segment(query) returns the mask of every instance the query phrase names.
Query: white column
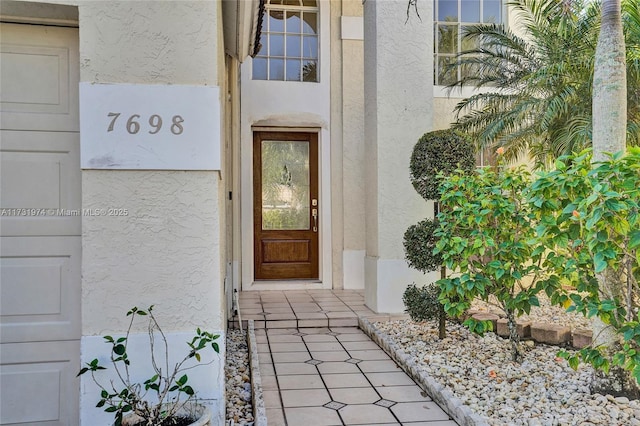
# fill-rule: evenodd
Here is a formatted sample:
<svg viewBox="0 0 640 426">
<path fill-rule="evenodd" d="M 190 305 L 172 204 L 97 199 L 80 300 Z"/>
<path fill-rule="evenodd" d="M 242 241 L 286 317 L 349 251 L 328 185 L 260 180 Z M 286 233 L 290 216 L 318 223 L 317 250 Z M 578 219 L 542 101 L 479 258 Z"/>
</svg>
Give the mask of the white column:
<svg viewBox="0 0 640 426">
<path fill-rule="evenodd" d="M 402 294 L 408 284 L 425 282 L 426 276 L 409 268 L 404 258 L 403 235 L 407 228 L 430 214 L 426 202 L 414 190 L 409 179 L 409 163 L 412 150 L 419 137 L 432 129 L 433 83 L 433 22 L 431 1 L 419 2 L 419 17 L 411 10 L 407 20 L 407 0 L 366 0 L 364 7 L 364 90 L 365 108 L 366 214 L 365 296 L 367 305 L 377 312 L 403 313 Z"/>
</svg>

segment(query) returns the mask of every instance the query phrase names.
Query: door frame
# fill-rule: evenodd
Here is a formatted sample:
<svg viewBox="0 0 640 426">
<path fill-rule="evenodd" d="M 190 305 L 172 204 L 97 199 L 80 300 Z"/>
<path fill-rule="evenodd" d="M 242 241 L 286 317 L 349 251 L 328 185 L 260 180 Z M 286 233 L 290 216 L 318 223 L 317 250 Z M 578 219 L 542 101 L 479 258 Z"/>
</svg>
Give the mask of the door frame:
<svg viewBox="0 0 640 426">
<path fill-rule="evenodd" d="M 254 160 L 253 176 L 254 218 L 254 280 L 305 280 L 317 281 L 319 277 L 319 234 L 322 224 L 318 222 L 319 179 L 318 166 L 318 135 L 314 132 L 256 132 L 254 134 L 253 152 Z M 308 229 L 290 229 L 270 230 L 262 228 L 263 213 L 262 204 L 263 177 L 261 171 L 263 163 L 262 141 L 302 142 L 308 144 L 308 155 L 309 197 L 308 202 L 309 214 L 308 218 L 309 222 Z M 310 255 L 307 262 L 278 262 L 278 265 L 259 262 L 258 259 L 264 255 L 262 242 L 268 241 L 272 243 L 297 242 L 307 241 L 309 243 Z M 268 276 L 274 274 L 291 274 L 293 269 L 296 275 L 312 275 L 308 277 L 288 278 L 283 277 L 273 278 Z M 315 226 L 312 217 L 311 210 L 315 211 Z M 257 278 L 259 271 L 265 276 Z"/>
<path fill-rule="evenodd" d="M 241 280 L 240 287 L 242 291 L 332 289 L 331 248 L 331 230 L 330 155 L 329 130 L 319 126 L 315 127 L 285 127 L 264 125 L 251 127 L 242 131 L 241 144 L 240 169 L 237 175 L 240 181 L 241 192 L 240 196 L 241 210 L 240 225 L 237 231 L 241 233 L 242 253 L 240 269 Z M 318 175 L 319 197 L 319 223 L 321 224 L 318 235 L 319 255 L 319 280 L 281 280 L 254 281 L 254 234 L 253 225 L 254 221 L 253 172 L 253 148 L 254 132 L 275 132 L 318 133 Z"/>
</svg>

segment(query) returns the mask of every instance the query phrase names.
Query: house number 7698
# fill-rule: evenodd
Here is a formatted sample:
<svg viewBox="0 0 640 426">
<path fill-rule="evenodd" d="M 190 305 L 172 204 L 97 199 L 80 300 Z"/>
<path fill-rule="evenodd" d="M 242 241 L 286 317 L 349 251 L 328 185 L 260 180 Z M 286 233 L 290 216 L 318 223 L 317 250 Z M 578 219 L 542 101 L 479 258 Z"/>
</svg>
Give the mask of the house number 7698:
<svg viewBox="0 0 640 426">
<path fill-rule="evenodd" d="M 126 131 L 130 134 L 136 134 L 140 132 L 141 128 L 140 120 L 141 116 L 138 114 L 132 114 L 127 120 L 125 126 Z M 153 135 L 159 133 L 163 126 L 163 120 L 161 116 L 156 114 L 154 114 L 149 117 L 148 121 L 149 128 L 148 133 Z M 179 115 L 173 115 L 171 122 L 170 130 L 172 134 L 177 135 L 182 134 L 184 129 L 182 124 L 184 121 L 183 117 Z M 106 117 L 112 118 L 106 132 L 112 132 L 121 113 L 109 112 Z"/>
</svg>

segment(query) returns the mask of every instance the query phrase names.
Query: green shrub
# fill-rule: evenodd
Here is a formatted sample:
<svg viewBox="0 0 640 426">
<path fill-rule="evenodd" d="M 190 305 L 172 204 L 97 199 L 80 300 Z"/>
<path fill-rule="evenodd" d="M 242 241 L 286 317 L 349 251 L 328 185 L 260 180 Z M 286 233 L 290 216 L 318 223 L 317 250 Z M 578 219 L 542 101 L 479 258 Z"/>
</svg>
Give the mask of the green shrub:
<svg viewBox="0 0 640 426">
<path fill-rule="evenodd" d="M 443 263 L 441 256 L 433 254 L 438 238 L 434 235 L 438 225 L 436 221 L 429 219 L 425 219 L 417 224 L 409 227 L 404 235 L 404 242 L 405 256 L 409 266 L 424 273 L 440 269 Z"/>
<path fill-rule="evenodd" d="M 413 150 L 410 162 L 410 170 L 411 182 L 418 193 L 426 200 L 438 200 L 440 196 L 438 187 L 439 183 L 436 177 L 439 173 L 447 175 L 458 169 L 472 171 L 475 167 L 475 149 L 468 137 L 461 133 L 449 129 L 425 133 L 418 141 Z"/>
<path fill-rule="evenodd" d="M 433 284 L 427 285 L 422 287 L 418 287 L 414 284 L 408 286 L 403 295 L 403 302 L 406 308 L 406 312 L 410 315 L 411 319 L 418 322 L 430 320 L 435 320 L 440 318 L 441 309 L 441 305 L 438 299 L 440 291 L 439 287 Z"/>
<path fill-rule="evenodd" d="M 522 197 L 522 192 L 530 182 L 529 173 L 522 168 L 509 168 L 502 165 L 496 168 L 483 168 L 470 175 L 459 171 L 443 179 L 441 203 L 442 209 L 438 216 L 439 228 L 435 234 L 439 238 L 435 252 L 443 257 L 446 267 L 453 271 L 456 275 L 438 281 L 441 290 L 440 299 L 449 315 L 459 317 L 468 309 L 475 298 L 487 301 L 493 295 L 508 318 L 513 361 L 520 359 L 519 338 L 516 329 L 515 318 L 523 313 L 529 313 L 532 306 L 539 304 L 536 294 L 541 290 L 539 280 L 543 272 L 539 263 L 542 253 L 531 242 L 534 237 L 537 223 L 534 213 Z M 480 333 L 491 329 L 491 323 L 468 319 L 465 323 L 472 331 Z"/>
<path fill-rule="evenodd" d="M 636 382 L 635 391 L 640 383 L 640 302 L 639 270 L 640 260 L 640 148 L 630 147 L 626 154 L 620 153 L 611 156 L 610 160 L 592 165 L 590 150 L 575 155 L 562 157 L 557 161 L 555 170 L 540 174 L 527 193 L 529 201 L 534 207 L 540 222 L 537 231 L 537 237 L 547 251 L 544 265 L 556 280 L 547 280 L 544 288 L 555 303 L 568 306 L 568 310 L 580 312 L 588 317 L 596 316 L 617 333 L 618 343 L 615 348 L 594 346 L 582 349 L 577 356 L 564 355 L 575 369 L 580 359 L 606 372 L 613 366 L 626 369 Z M 616 284 L 607 289 L 601 287 L 596 276 L 600 274 L 610 274 Z M 577 293 L 567 294 L 557 283 L 560 279 L 569 282 L 577 289 Z"/>
</svg>

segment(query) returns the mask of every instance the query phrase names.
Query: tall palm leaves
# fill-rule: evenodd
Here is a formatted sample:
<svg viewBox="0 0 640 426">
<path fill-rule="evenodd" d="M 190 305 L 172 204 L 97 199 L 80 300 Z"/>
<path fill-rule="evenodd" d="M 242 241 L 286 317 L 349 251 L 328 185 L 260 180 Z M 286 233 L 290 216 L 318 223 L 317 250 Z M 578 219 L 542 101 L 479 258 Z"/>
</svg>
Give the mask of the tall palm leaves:
<svg viewBox="0 0 640 426">
<path fill-rule="evenodd" d="M 558 156 L 583 148 L 591 143 L 592 123 L 591 101 L 594 58 L 600 22 L 600 4 L 586 0 L 516 0 L 509 4 L 514 10 L 524 34 L 520 36 L 510 29 L 497 25 L 481 25 L 466 27 L 464 38 L 474 42 L 475 48 L 461 53 L 455 66 L 466 68 L 461 79 L 449 87 L 469 85 L 488 90 L 461 101 L 456 108 L 457 120 L 454 127 L 473 133 L 481 146 L 505 146 L 508 159 L 524 153 L 531 155 L 541 167 Z M 628 143 L 640 145 L 640 15 L 640 0 L 623 0 L 625 7 L 623 16 L 628 49 L 629 85 L 636 90 L 630 90 L 629 109 Z"/>
</svg>

